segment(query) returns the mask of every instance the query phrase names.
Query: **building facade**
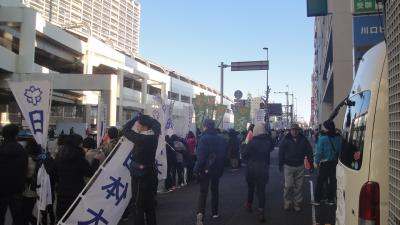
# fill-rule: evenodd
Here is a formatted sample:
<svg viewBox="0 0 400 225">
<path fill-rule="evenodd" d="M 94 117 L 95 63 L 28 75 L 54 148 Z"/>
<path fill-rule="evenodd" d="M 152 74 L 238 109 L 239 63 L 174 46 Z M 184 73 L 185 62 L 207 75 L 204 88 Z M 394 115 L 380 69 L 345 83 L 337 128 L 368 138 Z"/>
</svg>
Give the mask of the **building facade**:
<svg viewBox="0 0 400 225">
<path fill-rule="evenodd" d="M 323 123 L 329 116 L 332 110 L 347 96 L 352 84 L 353 78 L 352 40 L 352 17 L 350 4 L 350 0 L 336 0 L 330 1 L 329 9 L 330 13 L 326 16 L 315 17 L 314 48 L 314 70 L 312 76 L 313 88 L 314 110 L 313 114 L 316 125 Z M 340 127 L 343 122 L 344 112 L 341 112 L 335 119 L 336 126 Z"/>
<path fill-rule="evenodd" d="M 22 0 L 23 4 L 36 10 L 49 22 L 59 26 L 70 31 L 86 37 L 92 36 L 110 45 L 114 48 L 122 51 L 130 55 L 139 53 L 140 16 L 141 9 L 139 0 Z"/>
<path fill-rule="evenodd" d="M 60 122 L 82 123 L 87 124 L 93 128 L 97 122 L 98 104 L 101 100 L 107 107 L 107 126 L 120 126 L 139 112 L 143 112 L 147 106 L 155 104 L 154 97 L 160 95 L 165 99 L 169 98 L 175 102 L 173 116 L 179 125 L 182 109 L 192 106 L 193 98 L 200 93 L 216 96 L 218 103 L 220 93 L 216 90 L 203 83 L 194 80 L 166 67 L 136 56 L 131 56 L 116 50 L 110 46 L 94 37 L 90 37 L 85 40 L 48 22 L 35 10 L 16 3 L 12 0 L 0 0 L 0 63 L 0 106 L 1 124 L 11 123 L 21 123 L 22 117 L 17 104 L 10 93 L 6 79 L 53 79 L 54 88 L 50 121 L 51 126 L 55 126 Z M 230 128 L 232 121 L 232 112 L 228 110 L 224 119 L 224 128 Z M 233 101 L 225 95 L 223 104 L 230 105 Z"/>
<path fill-rule="evenodd" d="M 386 22 L 385 33 L 387 44 L 388 63 L 389 75 L 389 219 L 388 224 L 393 225 L 400 224 L 400 200 L 398 197 L 400 194 L 400 186 L 399 182 L 400 178 L 400 137 L 399 133 L 400 127 L 399 121 L 400 115 L 399 106 L 400 108 L 400 100 L 399 98 L 400 90 L 399 86 L 400 82 L 400 24 L 400 1 L 387 0 L 385 6 L 385 14 Z"/>
</svg>

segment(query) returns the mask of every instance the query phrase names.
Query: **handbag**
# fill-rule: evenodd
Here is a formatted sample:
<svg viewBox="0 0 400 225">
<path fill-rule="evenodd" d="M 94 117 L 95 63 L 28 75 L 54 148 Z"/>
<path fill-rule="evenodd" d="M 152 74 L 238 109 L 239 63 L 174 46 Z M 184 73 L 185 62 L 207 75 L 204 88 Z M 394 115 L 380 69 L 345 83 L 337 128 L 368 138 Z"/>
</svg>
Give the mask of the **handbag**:
<svg viewBox="0 0 400 225">
<path fill-rule="evenodd" d="M 308 170 L 311 169 L 311 165 L 310 164 L 307 156 L 305 156 L 304 161 L 304 168 Z"/>
</svg>

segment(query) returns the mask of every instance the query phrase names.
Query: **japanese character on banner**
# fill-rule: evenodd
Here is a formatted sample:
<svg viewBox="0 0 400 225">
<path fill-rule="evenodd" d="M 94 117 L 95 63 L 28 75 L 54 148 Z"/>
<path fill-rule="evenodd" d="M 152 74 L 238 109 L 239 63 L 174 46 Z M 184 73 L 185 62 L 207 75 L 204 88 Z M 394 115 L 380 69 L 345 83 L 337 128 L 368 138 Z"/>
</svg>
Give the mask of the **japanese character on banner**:
<svg viewBox="0 0 400 225">
<path fill-rule="evenodd" d="M 124 159 L 123 166 L 126 167 L 129 171 L 130 169 L 130 165 L 133 160 L 133 154 L 131 151 L 125 160 Z"/>
<path fill-rule="evenodd" d="M 163 164 L 162 164 L 157 160 L 155 160 L 156 170 L 157 170 L 157 174 L 162 174 L 161 170 L 159 168 L 163 166 Z M 163 149 L 161 153 L 162 155 L 163 153 Z"/>
<path fill-rule="evenodd" d="M 35 134 L 39 133 L 43 133 L 43 126 L 44 114 L 43 110 L 34 110 L 29 112 L 28 111 L 30 121 L 33 129 L 33 133 Z M 32 106 L 36 106 L 41 102 L 43 93 L 40 88 L 36 88 L 33 84 L 27 89 L 25 89 L 24 94 L 26 98 L 27 103 L 34 105 Z"/>
<path fill-rule="evenodd" d="M 103 224 L 107 225 L 108 223 L 108 221 L 102 216 L 105 210 L 101 209 L 100 210 L 98 213 L 93 210 L 89 208 L 88 207 L 87 212 L 90 213 L 93 217 L 93 218 L 87 221 L 78 221 L 78 225 L 92 225 L 90 224 L 98 225 Z"/>
<path fill-rule="evenodd" d="M 35 106 L 42 100 L 41 94 L 42 96 L 42 92 L 43 93 L 40 88 L 37 88 L 33 85 L 32 85 L 27 89 L 25 89 L 25 91 L 24 95 L 26 98 L 27 102 Z"/>
<path fill-rule="evenodd" d="M 165 126 L 165 129 L 169 130 L 167 129 L 173 129 L 174 128 L 174 124 L 173 123 L 172 118 L 168 118 L 167 122 Z"/>
<path fill-rule="evenodd" d="M 115 197 L 116 201 L 115 205 L 118 206 L 122 199 L 125 199 L 127 195 L 128 186 L 128 182 L 124 185 L 121 181 L 121 177 L 115 178 L 111 176 L 110 177 L 111 183 L 107 185 L 102 186 L 101 189 L 106 191 L 107 192 L 106 199 L 108 199 L 111 197 Z M 122 189 L 122 193 L 120 193 L 120 189 Z"/>
</svg>

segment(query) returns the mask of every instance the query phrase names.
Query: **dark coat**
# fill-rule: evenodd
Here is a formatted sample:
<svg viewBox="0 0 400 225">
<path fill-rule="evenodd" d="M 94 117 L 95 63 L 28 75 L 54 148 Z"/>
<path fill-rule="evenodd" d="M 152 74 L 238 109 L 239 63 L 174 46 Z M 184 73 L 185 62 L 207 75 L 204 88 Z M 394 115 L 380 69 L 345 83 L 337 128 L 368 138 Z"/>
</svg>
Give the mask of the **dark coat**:
<svg viewBox="0 0 400 225">
<path fill-rule="evenodd" d="M 54 166 L 54 173 L 57 185 L 57 215 L 60 216 L 68 209 L 70 205 L 83 189 L 85 185 L 84 177 L 90 177 L 95 173 L 95 168 L 99 165 L 98 160 L 90 166 L 88 161 L 85 159 L 84 150 L 80 148 L 76 148 L 68 146 L 64 146 L 58 153 L 55 159 Z"/>
<path fill-rule="evenodd" d="M 251 182 L 255 182 L 259 181 L 267 183 L 268 179 L 268 173 L 270 162 L 270 152 L 274 151 L 274 146 L 273 142 L 271 138 L 265 134 L 261 134 L 263 135 L 254 136 L 252 140 L 248 143 L 241 153 L 243 158 L 247 160 L 246 175 L 246 179 Z"/>
<path fill-rule="evenodd" d="M 124 125 L 122 132 L 125 137 L 129 140 L 135 144 L 132 150 L 133 156 L 134 161 L 139 164 L 144 166 L 144 170 L 145 174 L 150 174 L 148 173 L 154 174 L 155 158 L 158 145 L 158 140 L 160 132 L 160 124 L 155 120 L 153 120 L 154 124 L 152 129 L 154 132 L 154 134 L 150 135 L 141 134 L 134 131 L 131 129 L 137 120 L 138 119 L 132 119 Z"/>
<path fill-rule="evenodd" d="M 22 146 L 16 141 L 5 141 L 0 147 L 0 179 L 2 183 L 0 186 L 0 196 L 8 196 L 18 194 L 22 194 L 25 188 L 26 177 L 28 162 L 28 154 Z"/>
<path fill-rule="evenodd" d="M 304 159 L 306 155 L 311 165 L 313 165 L 313 151 L 311 146 L 309 142 L 305 136 L 301 134 L 298 135 L 295 141 L 290 133 L 283 138 L 280 144 L 279 149 L 279 165 L 281 169 L 284 164 L 290 166 L 296 167 L 304 165 Z"/>
<path fill-rule="evenodd" d="M 203 173 L 208 171 L 209 175 L 213 177 L 218 177 L 222 176 L 224 167 L 225 155 L 225 151 L 227 143 L 224 138 L 219 136 L 215 130 L 208 130 L 203 132 L 199 139 L 197 150 L 197 160 L 194 167 L 194 173 Z"/>
</svg>

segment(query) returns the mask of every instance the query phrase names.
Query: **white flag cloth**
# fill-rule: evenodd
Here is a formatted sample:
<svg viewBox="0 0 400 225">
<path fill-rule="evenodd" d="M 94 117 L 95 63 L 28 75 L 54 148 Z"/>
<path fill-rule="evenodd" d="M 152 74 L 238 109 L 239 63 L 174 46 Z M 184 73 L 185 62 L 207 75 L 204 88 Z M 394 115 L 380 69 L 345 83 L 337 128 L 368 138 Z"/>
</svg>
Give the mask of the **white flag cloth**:
<svg viewBox="0 0 400 225">
<path fill-rule="evenodd" d="M 166 179 L 167 173 L 167 166 L 166 147 L 165 136 L 167 133 L 167 127 L 172 125 L 167 123 L 167 115 L 170 108 L 161 97 L 155 96 L 153 100 L 157 103 L 154 105 L 147 105 L 146 110 L 145 108 L 145 113 L 151 116 L 158 121 L 161 125 L 161 133 L 159 137 L 158 146 L 156 153 L 156 162 L 158 173 L 158 180 Z M 173 121 L 168 121 L 171 123 Z M 173 108 L 173 103 L 172 106 Z"/>
<path fill-rule="evenodd" d="M 107 108 L 105 104 L 104 103 L 102 98 L 101 97 L 98 105 L 98 109 L 97 128 L 97 146 L 100 146 L 101 141 L 106 132 L 106 128 L 107 112 Z"/>
<path fill-rule="evenodd" d="M 50 179 L 49 175 L 45 169 L 43 163 L 38 171 L 37 184 L 36 192 L 37 192 L 39 197 L 37 201 L 37 206 L 39 210 L 46 210 L 46 206 L 52 204 L 51 186 Z"/>
<path fill-rule="evenodd" d="M 50 93 L 51 84 L 50 80 L 40 80 L 38 81 L 8 81 L 9 86 L 30 129 L 37 143 L 45 150 L 47 146 L 47 139 L 49 122 Z"/>
</svg>

